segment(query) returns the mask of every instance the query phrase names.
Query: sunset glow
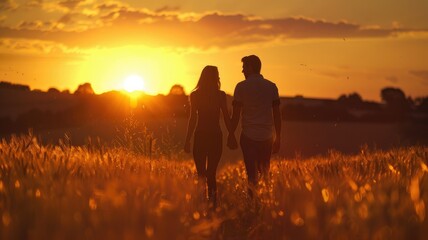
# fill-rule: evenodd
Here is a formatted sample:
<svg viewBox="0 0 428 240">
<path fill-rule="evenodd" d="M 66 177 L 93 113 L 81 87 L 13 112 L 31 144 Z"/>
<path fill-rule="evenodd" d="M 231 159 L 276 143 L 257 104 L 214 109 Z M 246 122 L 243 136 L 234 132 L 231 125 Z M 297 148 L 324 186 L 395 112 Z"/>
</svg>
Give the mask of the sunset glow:
<svg viewBox="0 0 428 240">
<path fill-rule="evenodd" d="M 126 91 L 130 92 L 139 91 L 143 91 L 145 90 L 144 83 L 143 79 L 140 76 L 136 75 L 130 75 L 125 79 L 123 83 L 123 87 Z"/>
<path fill-rule="evenodd" d="M 147 239 L 151 240 L 242 239 L 272 240 L 281 239 L 373 239 L 386 240 L 422 239 L 428 236 L 428 0 L 149 0 L 0 0 L 0 239 Z"/>
<path fill-rule="evenodd" d="M 263 61 L 262 74 L 277 84 L 281 96 L 303 95 L 307 97 L 337 98 L 342 93 L 359 92 L 364 99 L 380 101 L 379 92 L 385 86 L 398 87 L 411 97 L 424 96 L 428 91 L 428 15 L 424 13 L 428 6 L 428 1 L 416 0 L 410 4 L 406 0 L 372 2 L 329 0 L 315 0 L 310 3 L 295 0 L 287 1 L 274 0 L 267 5 L 261 1 L 237 1 L 235 5 L 226 0 L 212 2 L 190 0 L 183 3 L 173 0 L 151 1 L 67 1 L 32 1 L 10 0 L 0 2 L 0 80 L 29 85 L 33 89 L 46 90 L 51 87 L 74 90 L 81 83 L 90 82 L 97 93 L 123 89 L 122 82 L 130 73 L 146 77 L 144 88 L 149 94 L 167 94 L 173 84 L 181 84 L 187 92 L 194 88 L 202 68 L 206 65 L 218 66 L 224 91 L 232 95 L 235 85 L 244 78 L 241 72 L 241 57 L 255 53 Z"/>
</svg>

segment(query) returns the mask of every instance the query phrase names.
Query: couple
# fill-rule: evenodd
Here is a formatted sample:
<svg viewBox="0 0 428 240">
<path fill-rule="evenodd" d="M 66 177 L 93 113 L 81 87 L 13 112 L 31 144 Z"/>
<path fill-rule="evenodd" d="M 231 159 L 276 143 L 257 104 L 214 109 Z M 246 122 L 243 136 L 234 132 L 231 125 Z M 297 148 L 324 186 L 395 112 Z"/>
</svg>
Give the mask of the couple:
<svg viewBox="0 0 428 240">
<path fill-rule="evenodd" d="M 216 170 L 222 154 L 222 134 L 219 123 L 221 110 L 225 124 L 229 133 L 227 142 L 227 146 L 232 149 L 237 149 L 237 142 L 235 136 L 235 131 L 242 114 L 242 133 L 240 137 L 240 144 L 245 164 L 249 186 L 255 186 L 258 181 L 258 175 L 267 176 L 269 170 L 271 153 L 279 152 L 281 135 L 280 101 L 276 85 L 263 77 L 260 73 L 261 67 L 261 61 L 257 56 L 251 55 L 242 58 L 242 69 L 245 79 L 237 84 L 234 93 L 232 118 L 230 118 L 227 107 L 225 92 L 220 90 L 220 81 L 218 69 L 214 66 L 207 66 L 203 69 L 196 87 L 190 95 L 191 111 L 184 148 L 185 152 L 190 153 L 192 135 L 194 135 L 193 148 L 193 154 L 198 176 L 204 185 L 207 181 L 208 191 L 208 199 L 216 207 Z M 275 137 L 273 137 L 273 125 L 275 129 Z"/>
</svg>

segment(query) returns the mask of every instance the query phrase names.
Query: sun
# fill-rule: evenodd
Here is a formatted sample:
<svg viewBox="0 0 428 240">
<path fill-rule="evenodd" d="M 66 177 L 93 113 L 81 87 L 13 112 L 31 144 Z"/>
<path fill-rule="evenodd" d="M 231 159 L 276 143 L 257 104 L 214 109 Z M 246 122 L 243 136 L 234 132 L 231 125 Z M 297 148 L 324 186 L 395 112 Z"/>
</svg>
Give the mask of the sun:
<svg viewBox="0 0 428 240">
<path fill-rule="evenodd" d="M 135 75 L 130 75 L 127 77 L 126 78 L 123 83 L 123 87 L 126 91 L 131 92 L 137 91 L 141 91 L 145 90 L 145 87 L 143 78 L 141 76 L 137 75 L 133 74 Z"/>
</svg>

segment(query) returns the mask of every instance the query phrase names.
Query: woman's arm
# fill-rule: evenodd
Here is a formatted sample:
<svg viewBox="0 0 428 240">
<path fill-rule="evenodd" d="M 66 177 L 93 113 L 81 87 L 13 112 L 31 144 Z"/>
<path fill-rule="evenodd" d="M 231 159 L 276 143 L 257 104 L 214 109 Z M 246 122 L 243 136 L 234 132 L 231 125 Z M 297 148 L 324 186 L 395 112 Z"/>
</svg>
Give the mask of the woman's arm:
<svg viewBox="0 0 428 240">
<path fill-rule="evenodd" d="M 185 143 L 184 150 L 186 153 L 190 153 L 190 142 L 194 132 L 196 125 L 197 116 L 197 112 L 195 107 L 194 102 L 192 95 L 190 97 L 190 109 L 191 107 L 190 117 L 189 119 L 187 131 Z"/>
<path fill-rule="evenodd" d="M 221 107 L 220 105 L 222 111 L 223 117 L 225 124 L 226 127 L 229 133 L 232 131 L 231 120 L 228 110 L 227 105 L 226 99 L 226 95 L 224 94 L 222 97 L 221 103 Z"/>
<path fill-rule="evenodd" d="M 233 110 L 231 120 L 231 132 L 233 132 L 234 133 L 238 125 L 241 115 L 242 108 L 242 104 L 237 102 L 233 106 Z"/>
<path fill-rule="evenodd" d="M 231 149 L 235 149 L 238 147 L 234 132 L 236 128 L 237 127 L 233 127 L 232 120 L 229 114 L 227 107 L 226 97 L 224 94 L 224 100 L 222 100 L 221 105 L 221 107 L 223 114 L 224 121 L 227 129 L 229 133 L 228 135 L 227 146 Z"/>
</svg>

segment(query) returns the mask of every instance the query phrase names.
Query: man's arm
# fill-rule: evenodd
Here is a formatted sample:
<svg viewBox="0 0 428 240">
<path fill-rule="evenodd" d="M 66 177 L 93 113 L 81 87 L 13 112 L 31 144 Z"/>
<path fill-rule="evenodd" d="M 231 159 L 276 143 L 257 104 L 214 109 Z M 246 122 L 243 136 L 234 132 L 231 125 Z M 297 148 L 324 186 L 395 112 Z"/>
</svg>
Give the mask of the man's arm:
<svg viewBox="0 0 428 240">
<path fill-rule="evenodd" d="M 235 149 L 239 146 L 238 145 L 235 135 L 235 131 L 239 122 L 241 116 L 242 106 L 242 91 L 240 90 L 239 83 L 238 84 L 235 88 L 233 98 L 234 98 L 232 104 L 233 107 L 232 112 L 232 117 L 231 117 L 229 133 L 227 142 L 227 146 L 231 149 Z"/>
<path fill-rule="evenodd" d="M 232 116 L 231 120 L 230 133 L 234 134 L 235 131 L 239 122 L 241 114 L 242 108 L 242 104 L 237 102 L 236 101 L 233 105 Z"/>
<path fill-rule="evenodd" d="M 273 145 L 272 152 L 275 153 L 279 152 L 280 147 L 281 143 L 281 123 L 282 125 L 281 119 L 281 115 L 280 111 L 279 104 L 277 105 L 273 105 L 273 114 L 275 130 L 276 135 L 275 136 L 275 140 Z"/>
</svg>

